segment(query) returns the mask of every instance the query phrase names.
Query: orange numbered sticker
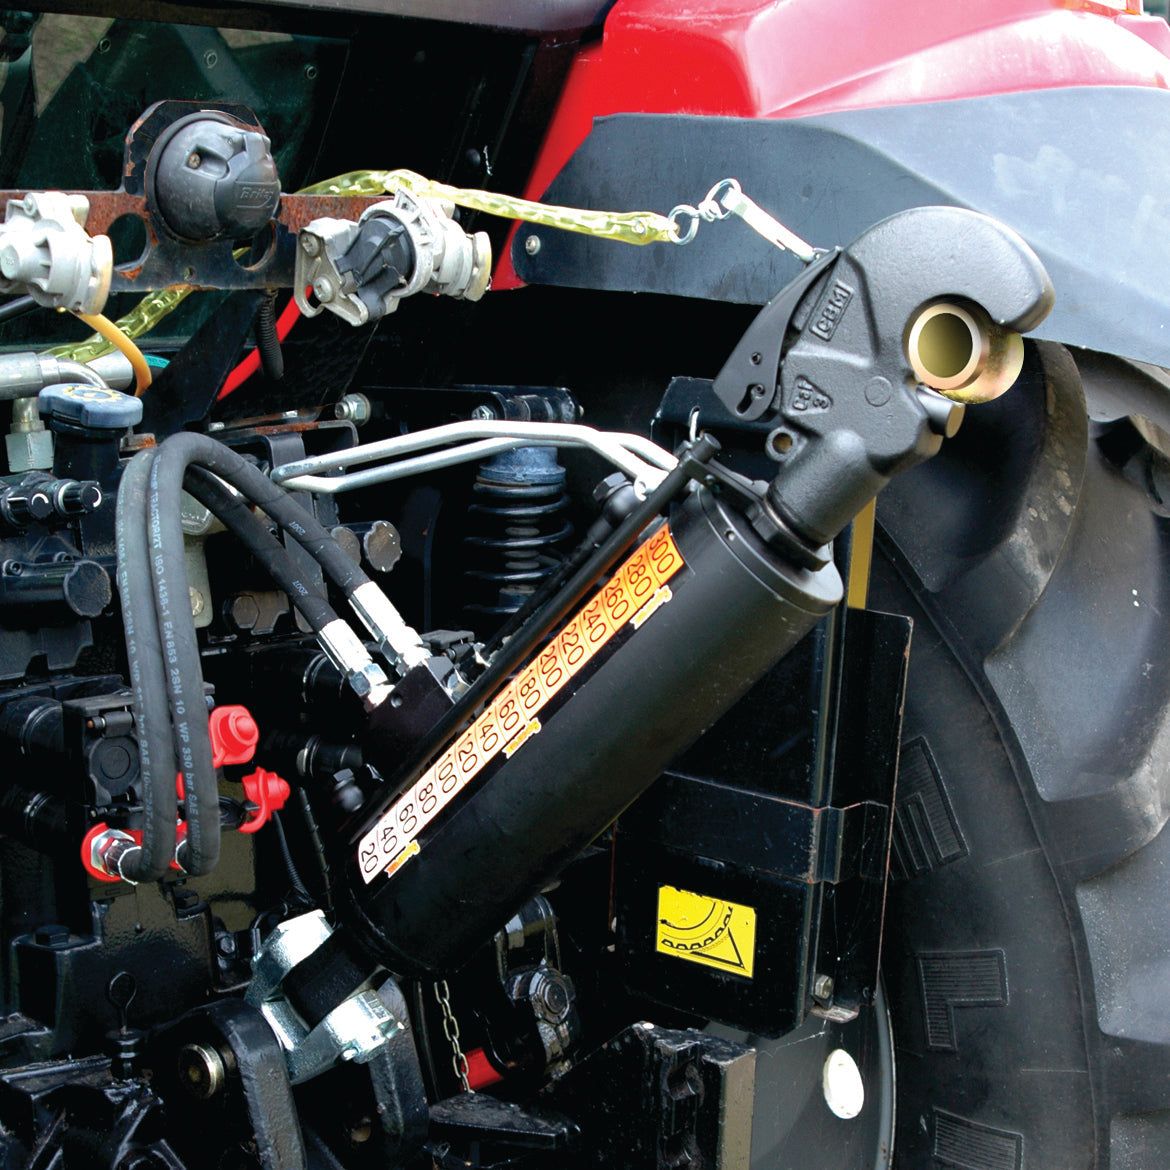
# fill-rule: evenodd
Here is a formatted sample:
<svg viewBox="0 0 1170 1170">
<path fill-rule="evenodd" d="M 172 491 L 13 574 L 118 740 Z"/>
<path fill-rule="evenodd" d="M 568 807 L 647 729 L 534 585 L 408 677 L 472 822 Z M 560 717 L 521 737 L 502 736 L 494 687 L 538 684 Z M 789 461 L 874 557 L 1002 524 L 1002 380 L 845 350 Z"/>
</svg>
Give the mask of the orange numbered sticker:
<svg viewBox="0 0 1170 1170">
<path fill-rule="evenodd" d="M 358 869 L 367 884 L 383 871 L 392 875 L 419 851 L 418 836 L 487 765 L 504 754 L 517 751 L 540 730 L 539 713 L 627 626 L 636 630 L 672 597 L 668 583 L 685 563 L 665 522 L 634 552 L 545 648 L 506 685 L 475 721 L 395 802 L 358 843 Z"/>
</svg>

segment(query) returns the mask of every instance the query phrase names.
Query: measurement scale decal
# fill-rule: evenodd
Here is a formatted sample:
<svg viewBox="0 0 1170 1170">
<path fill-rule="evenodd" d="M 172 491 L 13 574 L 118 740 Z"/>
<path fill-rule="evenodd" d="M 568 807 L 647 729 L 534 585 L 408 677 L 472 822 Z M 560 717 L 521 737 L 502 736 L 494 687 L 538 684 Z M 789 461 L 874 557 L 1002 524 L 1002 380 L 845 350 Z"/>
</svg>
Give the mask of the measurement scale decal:
<svg viewBox="0 0 1170 1170">
<path fill-rule="evenodd" d="M 510 758 L 540 732 L 539 712 L 626 627 L 636 630 L 672 597 L 669 582 L 685 564 L 665 522 L 616 570 L 608 582 L 576 613 L 546 647 L 505 686 L 472 725 L 415 781 L 359 841 L 357 859 L 362 878 L 368 885 L 382 871 L 391 875 L 421 850 L 416 838 L 488 764 L 500 757 Z"/>
</svg>

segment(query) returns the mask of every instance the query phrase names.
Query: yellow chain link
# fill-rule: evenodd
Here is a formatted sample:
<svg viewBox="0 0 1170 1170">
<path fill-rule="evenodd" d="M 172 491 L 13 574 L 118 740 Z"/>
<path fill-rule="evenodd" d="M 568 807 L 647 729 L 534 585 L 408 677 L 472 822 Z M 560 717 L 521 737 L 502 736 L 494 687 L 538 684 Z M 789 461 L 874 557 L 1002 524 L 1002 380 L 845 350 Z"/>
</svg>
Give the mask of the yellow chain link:
<svg viewBox="0 0 1170 1170">
<path fill-rule="evenodd" d="M 502 217 L 634 245 L 677 242 L 677 226 L 666 216 L 652 212 L 609 212 L 561 207 L 482 190 L 457 188 L 428 179 L 412 170 L 357 170 L 301 189 L 297 194 L 359 195 L 374 196 L 404 190 L 418 197 L 446 199 L 460 207 Z M 177 286 L 150 293 L 116 323 L 130 339 L 137 339 L 155 327 L 195 290 L 188 287 Z M 87 363 L 114 348 L 96 333 L 83 341 L 53 347 L 48 354 Z"/>
<path fill-rule="evenodd" d="M 460 207 L 492 215 L 634 245 L 675 242 L 677 228 L 667 216 L 647 211 L 623 212 L 598 211 L 557 206 L 483 190 L 459 188 L 428 179 L 410 170 L 399 169 L 388 171 L 356 171 L 305 189 L 302 194 L 392 194 L 401 188 L 418 197 L 445 199 Z"/>
<path fill-rule="evenodd" d="M 128 313 L 115 322 L 120 330 L 133 340 L 148 332 L 173 311 L 195 290 L 189 287 L 178 286 L 152 292 L 144 298 Z M 46 351 L 50 355 L 87 363 L 106 353 L 113 352 L 114 347 L 100 335 L 95 333 L 83 341 L 56 346 Z"/>
</svg>

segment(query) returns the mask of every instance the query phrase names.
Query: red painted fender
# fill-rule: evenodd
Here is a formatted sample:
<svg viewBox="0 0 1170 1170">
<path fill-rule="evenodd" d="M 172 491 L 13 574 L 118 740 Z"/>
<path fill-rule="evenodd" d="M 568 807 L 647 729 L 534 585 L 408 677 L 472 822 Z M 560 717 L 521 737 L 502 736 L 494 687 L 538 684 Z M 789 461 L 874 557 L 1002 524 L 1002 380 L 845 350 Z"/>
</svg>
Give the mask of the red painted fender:
<svg viewBox="0 0 1170 1170">
<path fill-rule="evenodd" d="M 577 55 L 524 194 L 538 199 L 589 132 L 595 118 L 616 113 L 673 113 L 774 118 L 1068 86 L 1127 85 L 1170 88 L 1170 28 L 1163 19 L 1143 15 L 1140 0 L 987 0 L 969 4 L 915 0 L 649 0 L 618 0 L 606 19 L 602 40 Z M 520 286 L 505 247 L 492 282 L 496 289 Z"/>
</svg>

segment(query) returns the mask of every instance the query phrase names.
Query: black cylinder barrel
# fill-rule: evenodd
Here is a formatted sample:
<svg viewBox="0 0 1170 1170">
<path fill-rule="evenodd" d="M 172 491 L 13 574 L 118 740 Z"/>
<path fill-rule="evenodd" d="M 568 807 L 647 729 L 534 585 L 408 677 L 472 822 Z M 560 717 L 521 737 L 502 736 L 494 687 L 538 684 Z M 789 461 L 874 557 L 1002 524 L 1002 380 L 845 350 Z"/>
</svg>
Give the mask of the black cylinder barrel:
<svg viewBox="0 0 1170 1170">
<path fill-rule="evenodd" d="M 547 883 L 655 780 L 665 766 L 725 712 L 841 598 L 841 579 L 832 564 L 814 573 L 786 564 L 758 540 L 742 517 L 704 490 L 692 494 L 627 561 L 422 775 L 361 823 L 339 874 L 338 906 L 370 955 L 402 974 L 433 974 L 453 969 Z M 376 718 L 363 745 L 367 759 L 378 764 Z"/>
</svg>

